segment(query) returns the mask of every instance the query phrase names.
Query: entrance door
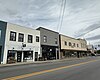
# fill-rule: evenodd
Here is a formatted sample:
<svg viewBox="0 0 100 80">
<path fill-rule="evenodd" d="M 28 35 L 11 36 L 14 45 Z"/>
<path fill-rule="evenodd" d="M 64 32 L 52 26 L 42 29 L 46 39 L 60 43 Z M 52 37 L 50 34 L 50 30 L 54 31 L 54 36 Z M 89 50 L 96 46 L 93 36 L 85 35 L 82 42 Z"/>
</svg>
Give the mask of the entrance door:
<svg viewBox="0 0 100 80">
<path fill-rule="evenodd" d="M 22 54 L 22 52 L 20 51 L 18 52 L 17 53 L 17 62 L 21 62 Z"/>
<path fill-rule="evenodd" d="M 38 61 L 38 52 L 35 52 L 35 61 Z"/>
<path fill-rule="evenodd" d="M 0 65 L 1 63 L 1 51 L 2 47 L 0 45 Z"/>
</svg>

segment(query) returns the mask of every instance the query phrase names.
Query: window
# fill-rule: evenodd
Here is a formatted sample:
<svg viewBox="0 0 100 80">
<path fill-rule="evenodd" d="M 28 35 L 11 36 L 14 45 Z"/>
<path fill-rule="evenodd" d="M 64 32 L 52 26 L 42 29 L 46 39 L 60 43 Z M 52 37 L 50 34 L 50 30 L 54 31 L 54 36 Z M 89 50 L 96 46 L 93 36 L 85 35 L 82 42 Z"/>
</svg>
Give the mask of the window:
<svg viewBox="0 0 100 80">
<path fill-rule="evenodd" d="M 77 46 L 78 47 L 79 47 L 78 43 Z"/>
<path fill-rule="evenodd" d="M 16 41 L 16 32 L 10 31 L 10 41 Z"/>
<path fill-rule="evenodd" d="M 71 42 L 69 42 L 69 46 L 71 46 Z"/>
<path fill-rule="evenodd" d="M 67 42 L 65 40 L 65 45 L 67 45 Z"/>
<path fill-rule="evenodd" d="M 39 42 L 39 36 L 36 36 L 36 42 Z"/>
<path fill-rule="evenodd" d="M 38 61 L 38 52 L 35 52 L 35 61 Z"/>
<path fill-rule="evenodd" d="M 24 56 L 24 60 L 32 60 L 33 58 L 33 52 L 31 51 L 25 51 Z"/>
<path fill-rule="evenodd" d="M 75 47 L 75 43 L 73 43 L 73 47 Z"/>
<path fill-rule="evenodd" d="M 55 44 L 59 43 L 57 42 L 57 38 L 55 38 Z"/>
<path fill-rule="evenodd" d="M 28 35 L 28 43 L 32 43 L 33 39 L 33 36 L 32 35 Z"/>
<path fill-rule="evenodd" d="M 81 47 L 82 49 L 84 45 L 81 43 Z"/>
<path fill-rule="evenodd" d="M 45 43 L 46 41 L 47 43 L 47 36 L 44 36 L 43 38 Z"/>
<path fill-rule="evenodd" d="M 19 34 L 18 41 L 21 42 L 25 41 L 24 40 L 24 34 L 20 33 Z"/>
</svg>

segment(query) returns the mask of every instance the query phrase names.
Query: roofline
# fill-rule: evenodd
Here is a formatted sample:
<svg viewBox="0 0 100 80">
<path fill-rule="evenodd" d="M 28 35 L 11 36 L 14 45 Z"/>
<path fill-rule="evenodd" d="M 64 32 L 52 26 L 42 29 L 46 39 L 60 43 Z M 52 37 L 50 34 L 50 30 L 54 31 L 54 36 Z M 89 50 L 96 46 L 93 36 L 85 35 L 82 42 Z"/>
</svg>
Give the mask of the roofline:
<svg viewBox="0 0 100 80">
<path fill-rule="evenodd" d="M 54 31 L 43 27 L 39 27 L 35 30 L 37 30 L 41 28 L 52 32 L 60 34 L 59 33 L 59 32 Z"/>
<path fill-rule="evenodd" d="M 0 21 L 3 22 L 4 22 L 8 24 L 16 25 L 16 26 L 28 29 L 39 31 L 37 30 L 27 26 L 24 26 L 13 23 L 1 20 Z"/>
<path fill-rule="evenodd" d="M 60 35 L 73 39 L 77 40 L 78 39 L 74 38 L 61 34 Z"/>
<path fill-rule="evenodd" d="M 61 34 L 60 35 L 73 39 L 76 40 L 82 40 L 87 41 L 84 39 L 80 39 L 82 38 L 77 39 L 72 37 Z"/>
</svg>

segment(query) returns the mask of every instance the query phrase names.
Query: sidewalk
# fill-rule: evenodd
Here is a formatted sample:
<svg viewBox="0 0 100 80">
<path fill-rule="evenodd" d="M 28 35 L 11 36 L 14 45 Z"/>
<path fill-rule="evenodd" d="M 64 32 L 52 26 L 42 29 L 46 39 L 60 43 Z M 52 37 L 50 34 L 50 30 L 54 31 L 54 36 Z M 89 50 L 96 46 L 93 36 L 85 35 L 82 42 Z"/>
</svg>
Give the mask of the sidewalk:
<svg viewBox="0 0 100 80">
<path fill-rule="evenodd" d="M 59 61 L 62 62 L 60 61 L 71 60 L 81 59 L 90 58 L 88 57 L 76 58 L 77 57 L 73 58 L 68 58 L 62 59 L 58 60 L 60 59 L 56 60 L 52 60 L 42 61 L 28 62 L 23 62 L 10 64 L 0 64 L 0 67 L 4 67 L 13 66 L 21 65 L 34 64 L 41 64 L 46 63 L 59 62 Z"/>
</svg>

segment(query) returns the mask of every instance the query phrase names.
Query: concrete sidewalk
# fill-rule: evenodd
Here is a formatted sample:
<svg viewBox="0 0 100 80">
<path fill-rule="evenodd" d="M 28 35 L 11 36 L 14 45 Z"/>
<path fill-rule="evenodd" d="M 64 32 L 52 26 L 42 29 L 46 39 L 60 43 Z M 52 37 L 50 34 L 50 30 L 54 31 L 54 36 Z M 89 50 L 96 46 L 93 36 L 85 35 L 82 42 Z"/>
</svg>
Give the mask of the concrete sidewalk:
<svg viewBox="0 0 100 80">
<path fill-rule="evenodd" d="M 71 60 L 82 59 L 89 58 L 91 57 L 86 57 L 78 58 L 74 57 L 76 58 L 67 58 L 63 59 L 53 60 L 41 61 L 29 62 L 23 62 L 10 64 L 0 64 L 0 68 L 1 67 L 14 66 L 21 65 L 34 64 L 41 64 L 46 63 L 59 62 L 67 60 Z"/>
</svg>

